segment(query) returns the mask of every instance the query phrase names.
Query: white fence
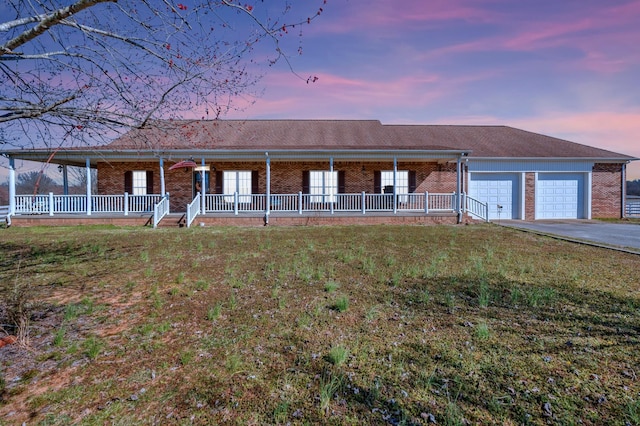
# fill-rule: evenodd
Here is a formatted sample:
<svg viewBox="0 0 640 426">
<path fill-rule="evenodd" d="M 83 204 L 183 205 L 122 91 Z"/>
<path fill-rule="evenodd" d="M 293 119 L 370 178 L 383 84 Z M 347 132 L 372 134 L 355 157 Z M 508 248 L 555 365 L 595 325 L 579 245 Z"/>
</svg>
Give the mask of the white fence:
<svg viewBox="0 0 640 426">
<path fill-rule="evenodd" d="M 625 207 L 625 216 L 628 217 L 640 217 L 640 199 L 635 199 L 633 200 L 627 200 Z"/>
</svg>

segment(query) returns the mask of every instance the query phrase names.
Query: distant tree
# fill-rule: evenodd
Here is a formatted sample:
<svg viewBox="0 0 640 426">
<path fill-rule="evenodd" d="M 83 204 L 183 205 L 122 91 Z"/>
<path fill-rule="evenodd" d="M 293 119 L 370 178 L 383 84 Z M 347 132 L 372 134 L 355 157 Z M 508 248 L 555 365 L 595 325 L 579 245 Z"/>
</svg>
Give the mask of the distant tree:
<svg viewBox="0 0 640 426">
<path fill-rule="evenodd" d="M 16 183 L 16 193 L 20 195 L 39 194 L 46 194 L 53 191 L 58 186 L 52 178 L 47 175 L 37 171 L 32 171 L 30 172 L 17 174 Z"/>
<path fill-rule="evenodd" d="M 4 0 L 0 7 L 0 142 L 9 146 L 20 147 L 28 143 L 57 145 L 60 141 L 91 141 L 135 127 L 144 127 L 157 118 L 177 118 L 198 114 L 205 118 L 216 118 L 234 107 L 233 100 L 250 93 L 262 70 L 255 73 L 256 64 L 272 65 L 283 59 L 292 68 L 284 50 L 303 51 L 299 45 L 282 46 L 288 33 L 299 35 L 303 24 L 309 24 L 320 15 L 326 0 L 295 2 L 279 0 L 241 2 L 234 0 L 53 0 Z M 262 39 L 271 43 L 271 54 L 253 51 Z"/>
<path fill-rule="evenodd" d="M 636 195 L 640 196 L 640 180 L 635 180 L 633 181 L 627 181 L 626 184 L 627 195 Z"/>
<path fill-rule="evenodd" d="M 68 167 L 68 173 L 70 188 L 70 193 L 75 193 L 82 194 L 86 193 L 87 178 L 86 169 L 84 168 L 72 167 Z M 91 192 L 95 195 L 98 191 L 98 184 L 97 182 L 98 174 L 96 169 L 90 169 L 91 183 Z"/>
</svg>

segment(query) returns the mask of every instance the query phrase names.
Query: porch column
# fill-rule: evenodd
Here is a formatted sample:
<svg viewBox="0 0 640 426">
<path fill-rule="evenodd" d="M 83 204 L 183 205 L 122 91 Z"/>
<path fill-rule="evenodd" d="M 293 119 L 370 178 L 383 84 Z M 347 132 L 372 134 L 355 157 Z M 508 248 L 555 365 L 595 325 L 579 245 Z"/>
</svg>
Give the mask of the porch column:
<svg viewBox="0 0 640 426">
<path fill-rule="evenodd" d="M 90 159 L 86 158 L 86 187 L 87 209 L 87 215 L 91 215 L 92 214 L 91 207 L 91 178 Z"/>
<path fill-rule="evenodd" d="M 161 194 L 164 198 L 166 190 L 165 185 L 164 166 L 163 158 L 161 156 L 159 160 L 160 174 L 160 184 Z"/>
<path fill-rule="evenodd" d="M 393 211 L 395 215 L 397 212 L 397 173 L 398 169 L 397 164 L 397 157 L 394 156 L 393 163 Z"/>
<path fill-rule="evenodd" d="M 206 188 L 206 183 L 205 179 L 206 173 L 204 169 L 205 165 L 205 159 L 206 158 L 202 157 L 201 162 L 202 169 L 200 173 L 201 173 L 201 189 L 200 193 L 201 201 L 201 212 L 204 216 L 205 212 L 205 208 L 206 204 L 205 200 Z"/>
<path fill-rule="evenodd" d="M 460 223 L 462 222 L 462 213 L 461 206 L 462 202 L 461 195 L 461 156 L 458 156 L 456 163 L 456 201 L 457 207 L 456 205 L 457 217 L 457 222 Z"/>
<path fill-rule="evenodd" d="M 271 192 L 270 188 L 271 182 L 270 159 L 268 152 L 265 153 L 266 159 L 266 194 L 265 217 L 265 225 L 268 224 L 271 206 L 271 201 L 270 196 Z"/>
<path fill-rule="evenodd" d="M 334 164 L 334 160 L 332 156 L 330 158 L 330 175 L 333 179 Z M 334 202 L 330 202 L 330 213 L 333 214 L 334 212 Z M 334 194 L 330 193 L 329 196 L 330 200 L 333 198 L 337 197 L 337 194 Z M 333 184 L 331 187 L 331 192 L 333 192 Z M 323 186 L 326 188 L 325 182 L 323 182 Z"/>
<path fill-rule="evenodd" d="M 15 201 L 16 193 L 16 179 L 15 166 L 15 162 L 14 158 L 10 157 L 9 160 L 9 214 L 14 216 L 15 212 L 15 208 L 16 200 Z"/>
<path fill-rule="evenodd" d="M 67 165 L 62 165 L 63 183 L 63 194 L 65 195 L 69 195 L 68 180 L 68 172 Z"/>
</svg>

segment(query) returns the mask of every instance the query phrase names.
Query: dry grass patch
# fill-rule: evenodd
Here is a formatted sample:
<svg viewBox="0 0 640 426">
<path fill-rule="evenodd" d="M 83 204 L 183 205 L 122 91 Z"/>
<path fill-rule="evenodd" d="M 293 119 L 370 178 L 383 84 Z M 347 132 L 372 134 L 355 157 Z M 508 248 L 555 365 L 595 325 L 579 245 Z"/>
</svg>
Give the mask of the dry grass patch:
<svg viewBox="0 0 640 426">
<path fill-rule="evenodd" d="M 439 424 L 636 424 L 640 420 L 638 330 L 640 309 L 637 256 L 576 245 L 489 225 L 421 227 L 373 226 L 245 229 L 239 228 L 158 229 L 97 227 L 8 229 L 0 233 L 0 277 L 4 293 L 17 283 L 28 287 L 38 307 L 29 315 L 31 348 L 3 347 L 0 414 L 8 423 L 80 424 L 153 422 L 167 424 L 427 424 L 434 419 Z"/>
</svg>

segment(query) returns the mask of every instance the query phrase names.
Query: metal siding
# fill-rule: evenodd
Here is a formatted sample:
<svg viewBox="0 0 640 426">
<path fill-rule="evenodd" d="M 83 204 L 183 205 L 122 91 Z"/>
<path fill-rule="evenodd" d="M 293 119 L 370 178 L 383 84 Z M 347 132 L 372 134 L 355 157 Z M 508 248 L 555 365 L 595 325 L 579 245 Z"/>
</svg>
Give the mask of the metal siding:
<svg viewBox="0 0 640 426">
<path fill-rule="evenodd" d="M 574 161 L 541 161 L 529 160 L 507 161 L 475 160 L 469 159 L 468 166 L 470 172 L 562 172 L 591 172 L 594 166 L 594 162 Z"/>
</svg>

